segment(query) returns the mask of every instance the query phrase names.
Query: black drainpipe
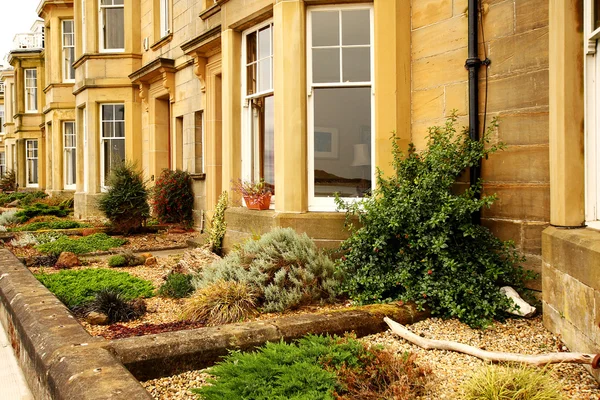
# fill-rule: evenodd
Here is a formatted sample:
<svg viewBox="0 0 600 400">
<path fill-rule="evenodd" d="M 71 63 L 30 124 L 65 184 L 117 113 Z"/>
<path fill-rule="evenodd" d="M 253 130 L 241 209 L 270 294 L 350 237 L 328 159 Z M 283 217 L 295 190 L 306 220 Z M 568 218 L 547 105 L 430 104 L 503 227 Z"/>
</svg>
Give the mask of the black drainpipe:
<svg viewBox="0 0 600 400">
<path fill-rule="evenodd" d="M 468 69 L 469 77 L 468 81 L 469 91 L 469 135 L 471 140 L 479 140 L 479 117 L 478 88 L 479 68 L 482 63 L 478 55 L 478 21 L 479 13 L 478 0 L 468 0 L 468 58 L 464 66 Z M 470 185 L 474 186 L 481 176 L 480 164 L 470 167 Z M 480 224 L 481 220 L 481 215 L 479 210 L 472 215 L 473 223 Z M 475 194 L 479 198 L 480 194 Z"/>
</svg>

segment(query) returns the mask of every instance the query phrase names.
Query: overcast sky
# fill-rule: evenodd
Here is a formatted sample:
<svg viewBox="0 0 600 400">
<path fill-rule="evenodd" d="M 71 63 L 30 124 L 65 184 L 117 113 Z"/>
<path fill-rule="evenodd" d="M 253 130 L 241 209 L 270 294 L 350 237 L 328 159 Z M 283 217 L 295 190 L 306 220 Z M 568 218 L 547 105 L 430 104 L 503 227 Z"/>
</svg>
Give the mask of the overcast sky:
<svg viewBox="0 0 600 400">
<path fill-rule="evenodd" d="M 37 18 L 36 9 L 41 0 L 0 0 L 0 15 L 2 15 L 0 26 L 0 64 L 8 65 L 4 58 L 7 53 L 12 49 L 12 42 L 15 34 L 29 32 L 31 26 Z"/>
</svg>

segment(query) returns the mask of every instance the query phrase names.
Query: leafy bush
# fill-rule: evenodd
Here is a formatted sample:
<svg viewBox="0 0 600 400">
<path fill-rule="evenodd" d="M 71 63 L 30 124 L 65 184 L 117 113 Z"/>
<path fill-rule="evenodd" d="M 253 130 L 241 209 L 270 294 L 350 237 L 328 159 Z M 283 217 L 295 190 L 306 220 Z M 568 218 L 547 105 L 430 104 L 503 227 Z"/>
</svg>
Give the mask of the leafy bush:
<svg viewBox="0 0 600 400">
<path fill-rule="evenodd" d="M 128 233 L 140 228 L 149 215 L 148 194 L 141 172 L 137 171 L 135 165 L 127 163 L 123 163 L 113 167 L 107 181 L 108 190 L 100 198 L 98 202 L 99 208 L 110 221 L 114 229 L 120 232 Z"/>
<path fill-rule="evenodd" d="M 561 392 L 561 386 L 550 377 L 545 371 L 527 366 L 521 366 L 517 368 L 513 368 L 505 366 L 495 366 L 489 365 L 475 373 L 463 386 L 465 394 L 464 400 L 558 400 L 563 398 Z"/>
<path fill-rule="evenodd" d="M 18 211 L 16 210 L 8 210 L 0 214 L 0 225 L 7 226 L 5 225 L 10 225 L 14 224 L 18 222 L 18 219 L 16 215 Z"/>
<path fill-rule="evenodd" d="M 145 263 L 145 258 L 141 256 L 138 256 L 129 251 L 127 251 L 122 253 L 111 256 L 108 260 L 108 265 L 111 267 L 123 267 L 141 265 Z"/>
<path fill-rule="evenodd" d="M 97 292 L 103 289 L 110 289 L 120 291 L 122 298 L 128 301 L 142 297 L 151 297 L 153 294 L 153 287 L 150 282 L 134 277 L 127 273 L 108 269 L 84 269 L 80 270 L 63 270 L 57 273 L 48 274 L 43 273 L 36 274 L 36 278 L 45 286 L 68 307 L 72 309 L 86 305 L 93 301 Z"/>
<path fill-rule="evenodd" d="M 195 290 L 191 283 L 192 276 L 187 274 L 176 273 L 172 273 L 167 276 L 165 283 L 160 287 L 157 294 L 163 297 L 178 298 L 182 298 L 187 297 Z"/>
<path fill-rule="evenodd" d="M 9 170 L 1 177 L 0 178 L 0 189 L 4 192 L 11 191 L 15 191 L 16 189 L 16 172 L 13 170 Z"/>
<path fill-rule="evenodd" d="M 313 400 L 334 399 L 415 399 L 420 392 L 425 381 L 424 371 L 415 365 L 412 357 L 403 357 L 395 360 L 393 354 L 382 358 L 383 350 L 368 348 L 354 338 L 335 338 L 309 335 L 292 344 L 281 343 L 267 343 L 255 352 L 249 353 L 233 352 L 209 371 L 217 378 L 210 381 L 213 385 L 191 390 L 206 400 L 277 399 Z M 355 385 L 371 385 L 367 392 L 355 390 Z M 355 377 L 378 382 L 348 382 Z M 365 394 L 363 398 L 354 395 L 358 393 Z M 395 398 L 388 394 L 399 394 Z M 396 389 L 402 387 L 402 391 Z"/>
<path fill-rule="evenodd" d="M 479 163 L 481 159 L 497 151 L 503 145 L 487 145 L 495 123 L 485 132 L 480 141 L 472 141 L 465 133 L 457 134 L 455 127 L 456 117 L 451 117 L 444 126 L 429 128 L 428 148 L 419 153 L 410 145 L 407 158 L 403 158 L 397 144 L 395 134 L 392 139 L 395 175 L 388 178 L 377 172 L 377 188 L 372 196 L 351 205 L 337 199 L 338 207 L 348 209 L 347 217 L 357 216 L 361 227 L 354 230 L 352 236 L 341 245 L 345 254 L 338 263 L 345 276 L 344 288 L 351 298 L 361 303 L 411 300 L 430 307 L 434 315 L 458 318 L 473 327 L 484 327 L 495 317 L 501 317 L 504 310 L 514 305 L 499 289 L 503 285 L 521 288 L 525 278 L 531 277 L 518 264 L 523 261 L 512 242 L 501 242 L 487 228 L 472 223 L 473 213 L 492 204 L 494 196 L 475 197 L 482 189 L 482 181 L 460 193 L 454 193 L 453 186 L 464 170 Z"/>
<path fill-rule="evenodd" d="M 195 322 L 203 322 L 210 326 L 242 321 L 256 313 L 257 297 L 256 291 L 250 286 L 247 283 L 221 280 L 197 291 L 186 303 L 181 316 L 182 320 L 189 320 Z"/>
<path fill-rule="evenodd" d="M 228 195 L 225 190 L 220 196 L 211 221 L 208 244 L 210 245 L 210 249 L 216 254 L 221 255 L 222 251 L 222 245 L 226 230 L 225 213 L 228 203 Z"/>
<path fill-rule="evenodd" d="M 75 221 L 67 220 L 59 220 L 55 221 L 42 221 L 29 223 L 11 230 L 16 231 L 34 231 L 50 229 L 69 229 L 78 228 L 89 227 L 89 224 L 86 224 Z"/>
<path fill-rule="evenodd" d="M 145 307 L 144 302 L 140 303 L 136 300 L 131 301 L 127 301 L 124 296 L 119 290 L 112 288 L 102 288 L 94 294 L 94 299 L 84 307 L 88 313 L 93 311 L 102 313 L 106 315 L 111 323 L 116 322 L 124 322 L 140 317 L 145 311 Z"/>
<path fill-rule="evenodd" d="M 59 254 L 62 252 L 71 252 L 77 254 L 81 254 L 88 253 L 99 250 L 103 250 L 105 251 L 115 247 L 118 247 L 126 243 L 127 240 L 111 237 L 104 233 L 97 233 L 92 235 L 74 239 L 68 237 L 63 235 L 53 242 L 41 244 L 35 248 L 42 253 Z"/>
<path fill-rule="evenodd" d="M 203 289 L 220 280 L 242 282 L 255 289 L 259 295 L 260 306 L 264 312 L 282 311 L 317 301 L 331 301 L 335 299 L 339 282 L 334 275 L 335 269 L 334 263 L 324 254 L 318 250 L 310 238 L 305 234 L 300 235 L 290 228 L 275 229 L 256 240 L 250 240 L 224 258 L 202 269 L 192 282 L 196 289 Z"/>
<path fill-rule="evenodd" d="M 60 206 L 51 206 L 41 203 L 35 203 L 31 205 L 24 208 L 17 212 L 16 216 L 19 222 L 24 223 L 33 218 L 37 216 L 44 215 L 51 215 L 59 217 L 66 217 L 70 211 Z"/>
<path fill-rule="evenodd" d="M 175 171 L 164 169 L 155 183 L 152 202 L 154 213 L 161 223 L 180 223 L 186 225 L 191 226 L 193 222 L 193 208 L 194 196 L 192 188 L 192 178 L 188 172 L 179 170 Z"/>
</svg>

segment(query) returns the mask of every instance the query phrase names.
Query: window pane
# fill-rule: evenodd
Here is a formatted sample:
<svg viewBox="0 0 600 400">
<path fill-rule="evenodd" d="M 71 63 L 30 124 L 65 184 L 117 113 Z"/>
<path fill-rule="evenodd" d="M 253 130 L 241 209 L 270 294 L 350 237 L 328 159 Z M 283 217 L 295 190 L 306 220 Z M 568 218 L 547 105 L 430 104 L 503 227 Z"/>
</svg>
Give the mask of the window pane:
<svg viewBox="0 0 600 400">
<path fill-rule="evenodd" d="M 271 78 L 271 63 L 272 59 L 270 57 L 259 62 L 259 72 L 258 91 L 260 92 L 272 89 Z"/>
<path fill-rule="evenodd" d="M 124 8 L 110 8 L 108 9 L 104 9 L 104 49 L 124 49 Z"/>
<path fill-rule="evenodd" d="M 114 106 L 115 112 L 115 120 L 124 120 L 124 106 L 123 104 L 119 104 Z"/>
<path fill-rule="evenodd" d="M 264 131 L 263 146 L 262 150 L 263 154 L 262 168 L 263 172 L 261 178 L 263 178 L 268 187 L 270 188 L 273 194 L 275 194 L 275 184 L 274 161 L 274 96 L 270 96 L 264 99 Z"/>
<path fill-rule="evenodd" d="M 113 123 L 111 122 L 103 122 L 102 125 L 102 137 L 109 138 L 109 137 L 113 137 L 114 135 Z"/>
<path fill-rule="evenodd" d="M 256 73 L 257 64 L 256 63 L 249 65 L 247 68 L 247 82 L 246 80 L 247 88 L 247 94 L 250 95 L 256 93 L 256 85 L 257 71 Z"/>
<path fill-rule="evenodd" d="M 313 82 L 315 83 L 340 82 L 340 48 L 332 48 L 330 49 L 313 49 L 313 58 L 312 62 L 313 66 Z"/>
<path fill-rule="evenodd" d="M 360 88 L 316 88 L 314 93 L 314 188 L 316 197 L 330 197 L 337 192 L 343 197 L 363 197 L 371 189 L 371 157 L 370 153 L 371 137 L 371 87 L 362 87 Z"/>
<path fill-rule="evenodd" d="M 246 40 L 247 42 L 246 46 L 247 54 L 247 64 L 256 61 L 257 44 L 256 43 L 256 32 L 252 32 L 246 36 Z"/>
<path fill-rule="evenodd" d="M 102 120 L 104 121 L 108 121 L 113 120 L 113 106 L 111 105 L 102 105 Z"/>
<path fill-rule="evenodd" d="M 312 46 L 335 46 L 340 44 L 339 35 L 339 11 L 312 11 Z"/>
<path fill-rule="evenodd" d="M 116 122 L 114 125 L 114 137 L 123 137 L 125 136 L 124 131 L 124 122 Z"/>
<path fill-rule="evenodd" d="M 109 175 L 112 167 L 124 161 L 125 159 L 125 143 L 124 139 L 109 139 L 103 141 L 103 148 L 104 158 L 103 158 L 105 177 L 105 183 Z"/>
<path fill-rule="evenodd" d="M 366 45 L 370 44 L 370 10 L 350 10 L 348 11 L 342 11 L 342 45 Z"/>
<path fill-rule="evenodd" d="M 265 58 L 271 56 L 271 27 L 269 26 L 259 30 L 258 35 L 258 47 L 259 59 Z"/>
<path fill-rule="evenodd" d="M 343 60 L 343 82 L 367 82 L 371 80 L 370 75 L 370 47 L 359 47 L 357 48 L 342 48 Z"/>
</svg>

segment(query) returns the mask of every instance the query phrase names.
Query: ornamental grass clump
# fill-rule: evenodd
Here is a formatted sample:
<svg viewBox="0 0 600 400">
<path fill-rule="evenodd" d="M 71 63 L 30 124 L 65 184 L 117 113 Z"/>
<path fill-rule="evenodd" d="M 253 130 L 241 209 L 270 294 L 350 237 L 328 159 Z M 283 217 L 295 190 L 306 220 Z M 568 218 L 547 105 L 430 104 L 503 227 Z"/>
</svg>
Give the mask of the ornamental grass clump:
<svg viewBox="0 0 600 400">
<path fill-rule="evenodd" d="M 111 222 L 113 229 L 119 232 L 130 233 L 139 229 L 150 214 L 148 202 L 148 194 L 144 180 L 140 171 L 137 170 L 134 164 L 128 163 L 122 163 L 112 166 L 111 171 L 106 183 L 109 189 L 102 195 L 98 201 L 99 208 Z"/>
<path fill-rule="evenodd" d="M 338 294 L 339 281 L 335 274 L 335 265 L 329 257 L 318 250 L 313 241 L 305 234 L 299 234 L 289 227 L 274 229 L 257 240 L 249 240 L 220 260 L 204 268 L 193 278 L 192 283 L 196 289 L 203 290 L 220 281 L 233 281 L 243 283 L 254 289 L 258 294 L 258 307 L 263 312 L 279 312 L 316 302 L 333 302 Z"/>
<path fill-rule="evenodd" d="M 493 203 L 495 196 L 484 195 L 478 197 L 482 190 L 482 180 L 462 191 L 456 189 L 456 182 L 463 172 L 502 148 L 503 144 L 489 144 L 490 136 L 496 126 L 495 121 L 478 142 L 471 140 L 465 132 L 456 133 L 456 116 L 452 116 L 444 126 L 430 128 L 427 148 L 419 153 L 411 143 L 406 157 L 400 152 L 395 134 L 392 138 L 394 175 L 387 177 L 378 169 L 377 186 L 372 196 L 353 204 L 337 200 L 338 207 L 347 210 L 347 217 L 357 217 L 359 228 L 349 224 L 353 235 L 341 245 L 344 254 L 337 264 L 345 277 L 343 288 L 350 297 L 360 303 L 386 302 L 396 300 L 413 301 L 422 306 L 429 306 L 433 315 L 456 317 L 473 327 L 485 327 L 495 318 L 501 318 L 505 310 L 513 307 L 513 303 L 499 290 L 504 285 L 522 288 L 525 280 L 533 277 L 519 265 L 523 260 L 512 242 L 504 242 L 495 237 L 488 229 L 472 222 L 472 214 Z"/>
<path fill-rule="evenodd" d="M 104 314 L 108 317 L 110 323 L 121 322 L 125 322 L 139 317 L 145 313 L 146 309 L 143 300 L 127 300 L 125 296 L 120 290 L 113 288 L 103 288 L 94 293 L 94 299 L 83 307 L 85 313 L 96 312 Z"/>
<path fill-rule="evenodd" d="M 193 222 L 193 210 L 194 196 L 192 188 L 192 180 L 191 176 L 188 172 L 179 170 L 174 171 L 165 169 L 155 183 L 152 199 L 153 212 L 161 223 L 179 223 L 187 226 L 191 226 Z"/>
<path fill-rule="evenodd" d="M 561 386 L 548 374 L 546 370 L 528 366 L 521 366 L 517 367 L 489 365 L 474 374 L 466 383 L 462 385 L 465 400 L 558 400 L 563 399 L 561 392 Z"/>
</svg>

